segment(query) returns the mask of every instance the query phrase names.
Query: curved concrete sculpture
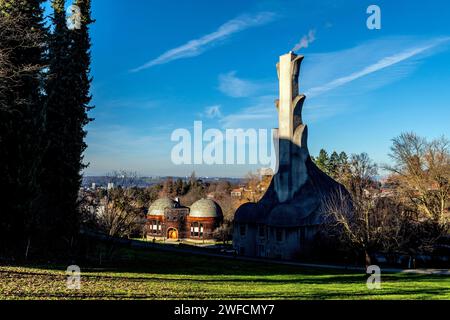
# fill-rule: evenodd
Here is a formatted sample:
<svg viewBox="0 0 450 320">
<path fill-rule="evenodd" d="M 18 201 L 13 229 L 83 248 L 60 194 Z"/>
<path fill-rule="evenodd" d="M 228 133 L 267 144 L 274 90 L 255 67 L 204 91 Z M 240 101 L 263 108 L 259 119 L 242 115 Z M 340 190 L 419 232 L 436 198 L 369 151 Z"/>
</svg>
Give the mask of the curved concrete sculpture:
<svg viewBox="0 0 450 320">
<path fill-rule="evenodd" d="M 291 52 L 280 57 L 280 62 L 276 65 L 279 79 L 279 98 L 276 102 L 279 116 L 279 127 L 274 138 L 279 140 L 278 148 L 278 169 L 266 193 L 258 203 L 248 203 L 243 205 L 236 211 L 233 241 L 235 247 L 242 255 L 290 259 L 309 251 L 311 243 L 323 218 L 323 200 L 336 191 L 346 192 L 344 187 L 322 172 L 312 161 L 308 150 L 307 141 L 308 130 L 302 119 L 302 110 L 305 96 L 299 93 L 299 86 L 298 82 L 300 67 L 303 57 Z"/>
</svg>

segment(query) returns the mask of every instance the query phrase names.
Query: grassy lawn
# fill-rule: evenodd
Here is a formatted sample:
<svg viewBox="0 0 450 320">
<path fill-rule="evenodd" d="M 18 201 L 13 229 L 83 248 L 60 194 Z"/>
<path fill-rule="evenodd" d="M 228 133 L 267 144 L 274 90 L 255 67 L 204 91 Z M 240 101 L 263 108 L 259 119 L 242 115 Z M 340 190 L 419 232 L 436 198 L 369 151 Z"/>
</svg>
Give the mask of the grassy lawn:
<svg viewBox="0 0 450 320">
<path fill-rule="evenodd" d="M 343 271 L 317 270 L 287 266 L 239 261 L 149 250 L 139 250 L 121 249 L 120 258 L 126 258 L 127 262 L 115 267 L 91 268 L 80 266 L 82 270 L 81 290 L 66 290 L 65 266 L 0 266 L 0 299 L 179 299 L 450 299 L 450 277 L 406 274 L 382 274 L 382 290 L 369 291 L 366 286 L 366 275 Z"/>
</svg>

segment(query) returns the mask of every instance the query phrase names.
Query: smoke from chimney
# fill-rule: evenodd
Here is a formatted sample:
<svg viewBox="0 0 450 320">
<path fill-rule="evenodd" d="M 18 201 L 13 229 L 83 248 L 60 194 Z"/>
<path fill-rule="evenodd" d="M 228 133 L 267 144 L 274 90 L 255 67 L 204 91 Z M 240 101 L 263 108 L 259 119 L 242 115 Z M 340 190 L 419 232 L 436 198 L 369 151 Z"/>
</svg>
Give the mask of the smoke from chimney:
<svg viewBox="0 0 450 320">
<path fill-rule="evenodd" d="M 303 36 L 299 43 L 296 44 L 292 50 L 293 51 L 297 51 L 303 48 L 308 48 L 311 43 L 315 41 L 315 35 L 316 31 L 312 29 L 313 30 L 309 30 L 308 34 Z"/>
</svg>

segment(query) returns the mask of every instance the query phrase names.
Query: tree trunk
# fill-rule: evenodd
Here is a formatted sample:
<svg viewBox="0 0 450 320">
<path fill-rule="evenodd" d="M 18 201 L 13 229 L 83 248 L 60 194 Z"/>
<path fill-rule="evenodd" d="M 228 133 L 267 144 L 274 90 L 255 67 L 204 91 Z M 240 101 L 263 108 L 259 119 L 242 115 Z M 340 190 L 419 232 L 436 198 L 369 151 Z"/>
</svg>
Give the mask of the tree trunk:
<svg viewBox="0 0 450 320">
<path fill-rule="evenodd" d="M 25 260 L 28 260 L 29 248 L 30 250 L 31 242 L 31 237 L 28 237 L 27 242 L 27 244 L 25 252 Z"/>
<path fill-rule="evenodd" d="M 371 262 L 371 258 L 367 250 L 364 251 L 365 256 L 365 260 L 366 268 L 370 266 L 372 264 Z"/>
</svg>

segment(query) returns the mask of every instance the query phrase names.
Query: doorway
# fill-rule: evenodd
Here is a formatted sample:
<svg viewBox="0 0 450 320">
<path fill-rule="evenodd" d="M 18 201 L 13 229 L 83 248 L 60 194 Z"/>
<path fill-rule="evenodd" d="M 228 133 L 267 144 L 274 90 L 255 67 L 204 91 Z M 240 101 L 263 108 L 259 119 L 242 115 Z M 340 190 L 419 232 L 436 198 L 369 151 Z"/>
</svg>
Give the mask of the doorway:
<svg viewBox="0 0 450 320">
<path fill-rule="evenodd" d="M 178 240 L 178 230 L 174 228 L 170 228 L 168 231 L 168 233 L 167 238 L 171 240 Z"/>
</svg>

